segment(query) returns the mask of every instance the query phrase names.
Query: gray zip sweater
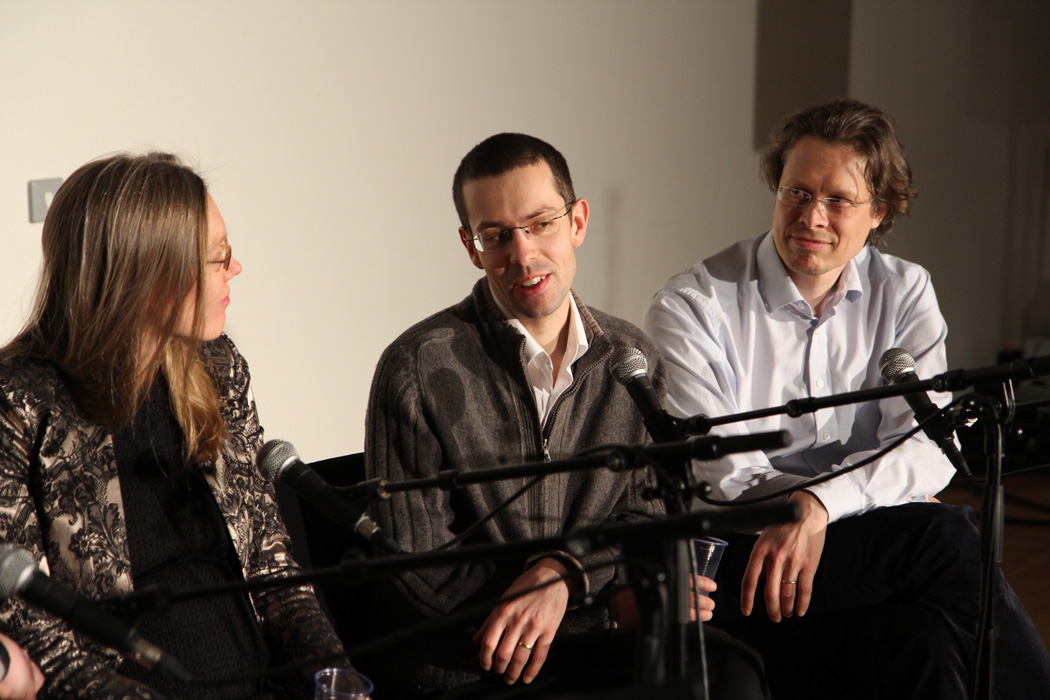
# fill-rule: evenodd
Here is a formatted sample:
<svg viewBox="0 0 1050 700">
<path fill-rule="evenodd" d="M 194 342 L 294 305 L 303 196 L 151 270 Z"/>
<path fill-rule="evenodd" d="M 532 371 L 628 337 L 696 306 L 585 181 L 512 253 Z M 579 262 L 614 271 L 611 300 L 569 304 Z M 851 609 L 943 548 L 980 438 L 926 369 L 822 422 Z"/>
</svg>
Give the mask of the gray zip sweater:
<svg viewBox="0 0 1050 700">
<path fill-rule="evenodd" d="M 365 450 L 367 476 L 398 480 L 431 477 L 441 470 L 483 468 L 566 458 L 588 448 L 603 445 L 642 445 L 650 441 L 639 412 L 624 388 L 609 374 L 608 364 L 615 346 L 635 347 L 646 354 L 654 386 L 661 397 L 665 391 L 665 367 L 651 341 L 633 324 L 577 304 L 587 332 L 589 351 L 575 363 L 573 383 L 555 402 L 545 423 L 541 426 L 524 362 L 524 337 L 504 320 L 483 277 L 465 300 L 414 325 L 388 347 L 378 363 L 370 395 Z M 552 536 L 582 527 L 651 518 L 663 512 L 662 504 L 642 499 L 642 489 L 655 483 L 646 469 L 622 473 L 600 470 L 547 476 L 475 533 L 467 543 L 498 543 Z M 483 561 L 410 572 L 381 587 L 383 624 L 374 633 L 399 629 L 409 624 L 439 617 L 473 603 L 498 598 L 527 565 L 525 559 L 514 562 Z M 408 551 L 421 552 L 438 547 L 491 511 L 529 481 L 524 478 L 473 486 L 454 492 L 432 489 L 395 494 L 387 504 L 374 507 L 376 521 Z M 418 693 L 462 684 L 478 677 L 477 645 L 469 639 L 486 614 L 472 624 L 445 629 L 438 641 L 416 641 L 410 649 L 387 655 L 398 670 L 396 679 Z M 585 589 L 594 595 L 612 581 L 623 582 L 623 565 L 612 563 L 616 553 L 604 550 L 577 560 L 565 553 L 556 553 L 564 560 L 587 569 Z M 559 636 L 609 627 L 607 609 L 597 606 L 569 611 L 562 623 Z"/>
</svg>

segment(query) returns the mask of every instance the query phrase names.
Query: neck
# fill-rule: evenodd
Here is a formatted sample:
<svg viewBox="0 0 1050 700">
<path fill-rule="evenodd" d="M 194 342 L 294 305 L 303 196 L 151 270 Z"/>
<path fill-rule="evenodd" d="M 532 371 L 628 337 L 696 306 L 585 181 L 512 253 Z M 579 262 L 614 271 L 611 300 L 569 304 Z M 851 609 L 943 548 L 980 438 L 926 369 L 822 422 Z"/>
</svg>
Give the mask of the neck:
<svg viewBox="0 0 1050 700">
<path fill-rule="evenodd" d="M 792 279 L 796 287 L 813 310 L 814 315 L 818 317 L 822 314 L 824 308 L 834 289 L 841 274 L 841 269 L 837 272 L 819 276 L 792 275 Z"/>
<path fill-rule="evenodd" d="M 569 304 L 566 300 L 565 309 L 556 314 L 542 319 L 520 319 L 523 326 L 551 358 L 555 377 L 559 373 L 567 348 L 569 332 L 569 325 L 571 321 Z"/>
</svg>

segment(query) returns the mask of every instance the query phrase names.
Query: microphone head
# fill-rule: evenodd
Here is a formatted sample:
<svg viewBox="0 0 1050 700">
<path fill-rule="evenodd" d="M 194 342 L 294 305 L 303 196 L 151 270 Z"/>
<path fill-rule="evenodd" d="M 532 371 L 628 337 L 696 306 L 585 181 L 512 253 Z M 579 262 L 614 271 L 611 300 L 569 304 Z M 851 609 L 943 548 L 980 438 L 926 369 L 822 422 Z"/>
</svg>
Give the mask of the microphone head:
<svg viewBox="0 0 1050 700">
<path fill-rule="evenodd" d="M 630 380 L 637 376 L 648 374 L 648 363 L 643 353 L 636 348 L 628 347 L 619 347 L 614 352 L 609 364 L 609 372 L 616 380 L 625 385 Z"/>
<path fill-rule="evenodd" d="M 914 371 L 916 364 L 912 355 L 906 350 L 899 348 L 892 348 L 883 353 L 879 361 L 879 368 L 881 376 L 888 382 L 894 382 L 900 374 L 910 371 Z"/>
<path fill-rule="evenodd" d="M 296 450 L 291 443 L 281 440 L 271 440 L 264 443 L 257 456 L 257 463 L 262 471 L 267 475 L 270 480 L 276 483 L 280 480 L 282 471 L 294 462 L 300 461 Z"/>
<path fill-rule="evenodd" d="M 31 575 L 38 567 L 36 560 L 30 552 L 24 548 L 11 544 L 0 545 L 0 599 L 6 599 L 18 593 L 27 575 Z"/>
</svg>

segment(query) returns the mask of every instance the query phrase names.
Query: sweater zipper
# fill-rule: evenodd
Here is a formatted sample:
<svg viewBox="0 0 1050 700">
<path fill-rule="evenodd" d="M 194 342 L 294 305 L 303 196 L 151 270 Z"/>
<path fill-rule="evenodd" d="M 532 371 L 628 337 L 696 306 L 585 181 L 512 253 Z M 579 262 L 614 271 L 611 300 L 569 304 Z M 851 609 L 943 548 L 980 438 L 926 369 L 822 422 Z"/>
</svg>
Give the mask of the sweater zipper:
<svg viewBox="0 0 1050 700">
<path fill-rule="evenodd" d="M 562 402 L 577 391 L 584 377 L 603 361 L 611 351 L 604 353 L 593 362 L 579 370 L 573 377 L 573 381 L 567 389 L 558 396 L 548 413 L 547 418 L 541 427 L 541 445 L 544 457 L 544 462 L 552 462 L 549 450 L 549 439 L 553 420 Z"/>
</svg>

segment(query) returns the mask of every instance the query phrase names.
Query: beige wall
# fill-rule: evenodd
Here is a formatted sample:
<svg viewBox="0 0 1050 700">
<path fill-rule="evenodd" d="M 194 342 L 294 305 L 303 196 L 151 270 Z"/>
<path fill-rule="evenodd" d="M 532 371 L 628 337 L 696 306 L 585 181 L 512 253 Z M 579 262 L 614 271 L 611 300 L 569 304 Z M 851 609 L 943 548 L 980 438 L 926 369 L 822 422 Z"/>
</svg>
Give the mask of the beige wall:
<svg viewBox="0 0 1050 700">
<path fill-rule="evenodd" d="M 56 0 L 45 2 L 0 1 L 0 329 L 5 339 L 19 328 L 38 268 L 40 224 L 27 224 L 26 181 L 68 174 L 87 159 L 116 150 L 156 148 L 176 151 L 203 168 L 245 271 L 234 283 L 227 329 L 249 359 L 267 437 L 291 440 L 308 461 L 359 450 L 371 373 L 382 349 L 407 326 L 464 296 L 479 274 L 458 244 L 449 183 L 459 159 L 473 144 L 496 131 L 519 130 L 547 139 L 566 153 L 579 193 L 592 203 L 592 226 L 580 254 L 576 288 L 590 304 L 638 322 L 648 296 L 671 274 L 739 239 L 766 229 L 773 201 L 757 178 L 757 159 L 751 143 L 758 2 L 585 0 L 559 2 L 246 0 L 158 2 Z M 983 237 L 1000 216 L 1009 158 L 1007 128 L 975 122 L 964 114 L 970 19 L 955 1 L 926 2 L 920 16 L 906 2 L 855 2 L 850 92 L 895 113 L 924 190 L 913 220 L 901 225 L 890 249 L 931 268 L 951 327 L 950 360 L 955 365 L 988 364 L 1011 331 L 996 318 L 1004 306 L 1003 255 Z M 935 46 L 929 41 L 931 23 L 941 34 Z"/>
</svg>

